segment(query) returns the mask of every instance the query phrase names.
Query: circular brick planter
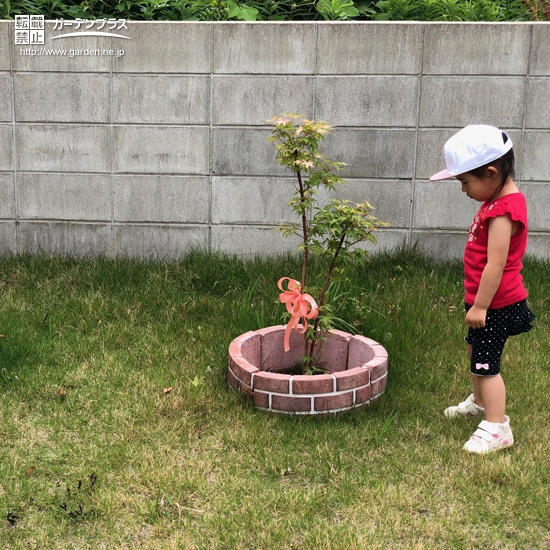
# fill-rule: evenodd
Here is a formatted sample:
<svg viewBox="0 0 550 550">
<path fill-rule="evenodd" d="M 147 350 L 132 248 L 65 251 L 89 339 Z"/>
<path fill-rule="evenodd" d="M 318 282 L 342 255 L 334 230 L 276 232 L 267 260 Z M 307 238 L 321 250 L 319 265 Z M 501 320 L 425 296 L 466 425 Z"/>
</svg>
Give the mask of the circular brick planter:
<svg viewBox="0 0 550 550">
<path fill-rule="evenodd" d="M 388 357 L 385 348 L 371 339 L 332 329 L 322 347 L 321 357 L 329 374 L 307 376 L 283 374 L 300 361 L 304 347 L 304 336 L 293 330 L 290 340 L 290 350 L 285 354 L 283 347 L 285 326 L 274 326 L 259 330 L 247 332 L 233 340 L 229 347 L 229 362 L 227 380 L 231 387 L 242 392 L 254 401 L 256 407 L 275 413 L 309 414 L 334 413 L 368 405 L 384 392 L 387 380 Z"/>
</svg>

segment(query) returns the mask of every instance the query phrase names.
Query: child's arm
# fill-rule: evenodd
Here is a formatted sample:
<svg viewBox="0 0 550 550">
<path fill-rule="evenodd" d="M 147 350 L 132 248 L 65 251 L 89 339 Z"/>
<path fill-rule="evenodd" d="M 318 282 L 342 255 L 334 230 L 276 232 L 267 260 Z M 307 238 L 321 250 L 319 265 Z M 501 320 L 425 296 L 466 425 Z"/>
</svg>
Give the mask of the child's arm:
<svg viewBox="0 0 550 550">
<path fill-rule="evenodd" d="M 468 312 L 466 316 L 466 323 L 469 328 L 481 328 L 485 326 L 486 317 L 487 311 L 500 284 L 506 263 L 511 239 L 515 229 L 514 224 L 509 215 L 505 215 L 488 220 L 488 236 L 487 263 L 483 271 L 478 290 L 473 306 Z"/>
</svg>

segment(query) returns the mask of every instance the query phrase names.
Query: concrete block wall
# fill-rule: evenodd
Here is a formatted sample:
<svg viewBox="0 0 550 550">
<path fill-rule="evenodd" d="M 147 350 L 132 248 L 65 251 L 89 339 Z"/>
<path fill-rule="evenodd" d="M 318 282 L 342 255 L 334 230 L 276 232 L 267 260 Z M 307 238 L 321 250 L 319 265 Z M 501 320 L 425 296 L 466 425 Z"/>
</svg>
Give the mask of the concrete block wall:
<svg viewBox="0 0 550 550">
<path fill-rule="evenodd" d="M 50 40 L 68 30 L 54 30 L 54 21 L 46 22 L 44 49 L 67 53 L 30 55 L 14 40 L 14 22 L 0 21 L 0 253 L 45 253 L 177 259 L 192 248 L 220 250 L 245 256 L 294 250 L 295 242 L 273 232 L 274 225 L 293 217 L 288 205 L 294 180 L 274 162 L 275 152 L 265 120 L 291 111 L 331 123 L 335 129 L 322 148 L 327 157 L 347 163 L 343 175 L 350 183 L 336 192 L 339 197 L 358 202 L 368 199 L 376 208 L 375 214 L 392 226 L 378 233 L 379 248 L 418 244 L 438 258 L 459 257 L 476 204 L 461 193 L 458 182 L 429 183 L 429 176 L 443 167 L 442 146 L 446 139 L 467 123 L 488 123 L 510 130 L 518 161 L 517 180 L 528 199 L 531 219 L 530 254 L 550 259 L 550 109 L 550 23 L 497 24 L 388 22 L 318 23 L 127 23 L 126 39 L 101 36 L 75 36 Z M 77 55 L 84 50 L 124 50 L 124 55 Z"/>
</svg>

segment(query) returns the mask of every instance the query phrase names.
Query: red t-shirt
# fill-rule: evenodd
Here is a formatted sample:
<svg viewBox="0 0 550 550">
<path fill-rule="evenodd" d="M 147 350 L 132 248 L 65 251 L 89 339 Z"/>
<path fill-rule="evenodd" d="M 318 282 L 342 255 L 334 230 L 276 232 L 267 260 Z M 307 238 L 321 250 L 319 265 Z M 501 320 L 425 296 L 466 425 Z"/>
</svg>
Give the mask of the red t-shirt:
<svg viewBox="0 0 550 550">
<path fill-rule="evenodd" d="M 490 305 L 490 309 L 497 309 L 513 304 L 526 298 L 527 294 L 521 273 L 523 257 L 527 246 L 527 234 L 528 218 L 526 202 L 523 194 L 519 192 L 506 195 L 500 198 L 483 203 L 475 216 L 470 229 L 464 253 L 465 295 L 465 301 L 469 304 L 473 304 L 478 290 L 483 270 L 487 263 L 488 227 L 488 219 L 508 214 L 513 221 L 520 222 L 521 227 L 511 238 L 508 256 L 500 285 Z"/>
</svg>

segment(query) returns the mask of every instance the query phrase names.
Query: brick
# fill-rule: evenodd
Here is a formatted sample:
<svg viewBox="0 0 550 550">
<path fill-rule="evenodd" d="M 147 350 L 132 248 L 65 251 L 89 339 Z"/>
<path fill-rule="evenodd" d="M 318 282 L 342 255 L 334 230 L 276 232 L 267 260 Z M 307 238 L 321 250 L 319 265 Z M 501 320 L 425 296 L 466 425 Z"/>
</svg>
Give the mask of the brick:
<svg viewBox="0 0 550 550">
<path fill-rule="evenodd" d="M 260 357 L 261 335 L 256 332 L 249 332 L 239 337 L 242 339 L 241 348 L 241 354 L 251 365 L 259 370 L 261 366 Z"/>
<path fill-rule="evenodd" d="M 361 366 L 369 362 L 374 356 L 374 352 L 371 348 L 371 346 L 377 343 L 373 340 L 360 335 L 356 335 L 350 338 L 348 356 L 348 370 L 351 370 Z"/>
<path fill-rule="evenodd" d="M 333 392 L 334 390 L 334 378 L 329 375 L 315 375 L 311 376 L 307 375 L 306 376 L 298 375 L 292 377 L 292 394 L 319 394 Z"/>
<path fill-rule="evenodd" d="M 371 383 L 372 389 L 372 396 L 373 398 L 383 393 L 385 390 L 387 382 L 387 376 L 382 377 L 377 380 L 373 380 Z"/>
<path fill-rule="evenodd" d="M 388 359 L 383 357 L 377 357 L 370 362 L 366 367 L 370 372 L 370 377 L 371 381 L 379 378 L 383 376 L 387 373 L 388 369 Z"/>
<path fill-rule="evenodd" d="M 355 401 L 356 405 L 363 404 L 367 402 L 371 399 L 372 389 L 371 385 L 367 385 L 367 386 L 357 389 L 355 393 Z"/>
<path fill-rule="evenodd" d="M 261 371 L 283 371 L 292 367 L 297 364 L 300 364 L 300 360 L 304 353 L 304 337 L 295 330 L 292 331 L 290 337 L 290 351 L 284 352 L 284 335 L 285 331 L 284 327 L 280 327 L 276 330 L 267 332 L 261 332 Z"/>
<path fill-rule="evenodd" d="M 332 330 L 326 336 L 326 340 L 317 347 L 315 351 L 322 366 L 330 372 L 339 372 L 347 369 L 348 359 L 348 352 L 349 342 L 351 335 L 342 331 Z"/>
<path fill-rule="evenodd" d="M 307 397 L 285 396 L 277 395 L 272 395 L 272 410 L 294 412 L 311 412 L 311 399 L 313 398 Z"/>
<path fill-rule="evenodd" d="M 252 384 L 252 374 L 259 372 L 258 368 L 252 365 L 245 359 L 240 355 L 231 355 L 229 360 L 229 364 L 231 369 L 237 378 L 246 385 L 251 386 Z"/>
<path fill-rule="evenodd" d="M 265 372 L 257 372 L 254 377 L 254 390 L 261 390 L 279 393 L 289 393 L 289 385 L 290 377 L 291 376 L 277 373 Z"/>
<path fill-rule="evenodd" d="M 337 409 L 349 408 L 349 407 L 353 406 L 353 392 L 349 390 L 349 392 L 331 395 L 314 397 L 314 405 L 315 411 L 331 411 Z"/>
<path fill-rule="evenodd" d="M 369 384 L 370 380 L 370 370 L 362 367 L 358 367 L 342 372 L 335 373 L 334 376 L 337 381 L 337 391 L 340 391 L 352 389 Z"/>
<path fill-rule="evenodd" d="M 268 409 L 269 407 L 269 399 L 270 395 L 271 394 L 262 392 L 256 391 L 254 391 L 254 403 L 256 407 L 257 407 Z"/>
<path fill-rule="evenodd" d="M 230 387 L 236 390 L 240 390 L 240 382 L 238 378 L 234 375 L 230 369 L 228 369 L 227 376 L 227 382 Z"/>
</svg>

